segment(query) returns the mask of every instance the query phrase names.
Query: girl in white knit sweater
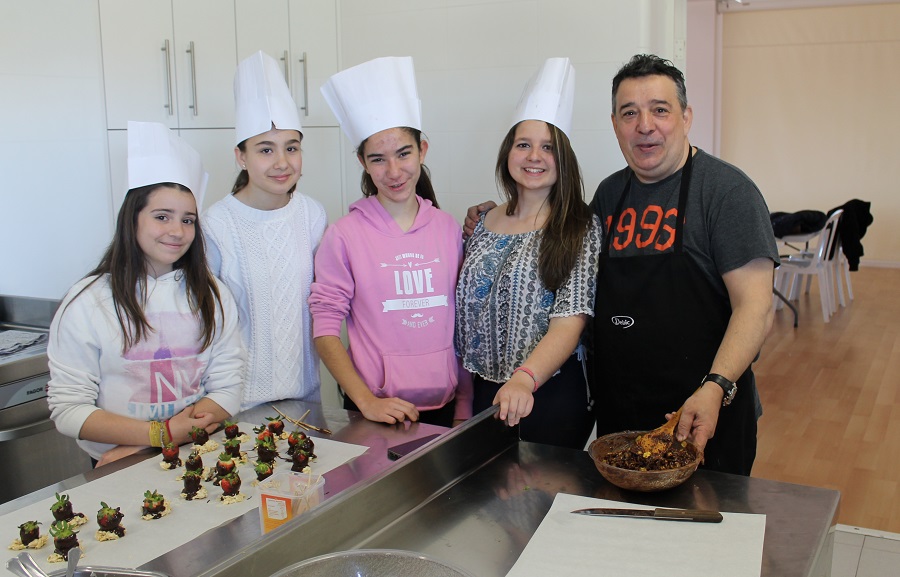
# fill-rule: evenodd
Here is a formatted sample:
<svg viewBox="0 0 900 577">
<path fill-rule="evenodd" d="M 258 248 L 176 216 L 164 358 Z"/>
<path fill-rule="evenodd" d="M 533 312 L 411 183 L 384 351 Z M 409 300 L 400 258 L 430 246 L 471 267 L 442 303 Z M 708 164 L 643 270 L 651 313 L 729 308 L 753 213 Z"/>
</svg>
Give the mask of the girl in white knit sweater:
<svg viewBox="0 0 900 577">
<path fill-rule="evenodd" d="M 295 191 L 302 167 L 301 143 L 303 136 L 298 113 L 277 63 L 266 54 L 259 52 L 238 64 L 235 80 L 236 119 L 236 160 L 241 169 L 230 195 L 212 206 L 203 216 L 209 266 L 214 274 L 232 290 L 239 308 L 241 333 L 248 351 L 242 409 L 278 399 L 295 399 L 320 402 L 319 360 L 311 341 L 311 323 L 307 301 L 313 276 L 313 258 L 328 221 L 321 203 Z"/>
</svg>

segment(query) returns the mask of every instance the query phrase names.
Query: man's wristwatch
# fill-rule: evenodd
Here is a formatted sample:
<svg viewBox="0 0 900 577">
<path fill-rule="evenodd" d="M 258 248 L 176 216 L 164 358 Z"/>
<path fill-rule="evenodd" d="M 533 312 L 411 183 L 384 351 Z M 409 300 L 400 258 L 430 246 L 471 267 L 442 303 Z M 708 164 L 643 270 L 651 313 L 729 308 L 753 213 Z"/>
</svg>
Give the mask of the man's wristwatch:
<svg viewBox="0 0 900 577">
<path fill-rule="evenodd" d="M 701 386 L 707 382 L 713 382 L 720 386 L 723 390 L 724 394 L 722 406 L 728 406 L 732 401 L 737 391 L 737 385 L 720 374 L 713 373 L 709 373 L 701 380 Z"/>
</svg>

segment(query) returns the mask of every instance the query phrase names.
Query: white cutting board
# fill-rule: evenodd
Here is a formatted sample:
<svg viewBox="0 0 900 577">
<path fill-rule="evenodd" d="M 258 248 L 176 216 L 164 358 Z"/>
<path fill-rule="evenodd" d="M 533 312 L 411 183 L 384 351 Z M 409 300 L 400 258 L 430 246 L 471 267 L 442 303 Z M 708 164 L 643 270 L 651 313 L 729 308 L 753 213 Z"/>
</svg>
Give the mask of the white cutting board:
<svg viewBox="0 0 900 577">
<path fill-rule="evenodd" d="M 90 521 L 79 530 L 79 539 L 84 554 L 82 565 L 135 568 L 234 518 L 259 507 L 260 501 L 252 467 L 255 438 L 250 423 L 239 423 L 240 430 L 250 437 L 240 448 L 249 454 L 250 462 L 238 466 L 242 481 L 241 492 L 249 497 L 246 501 L 226 506 L 218 500 L 223 491 L 209 482 L 202 483 L 209 493 L 208 499 L 187 501 L 178 497 L 184 484 L 176 479 L 185 469 L 163 470 L 159 465 L 161 458 L 151 458 L 67 491 L 75 511 L 84 513 Z M 6 548 L 18 535 L 18 525 L 29 520 L 41 521 L 41 535 L 46 534 L 53 519 L 49 508 L 56 499 L 51 497 L 0 517 L 0 567 L 5 566 L 7 559 L 19 553 Z M 314 441 L 317 459 L 309 464 L 314 474 L 323 474 L 364 453 L 368 447 L 316 437 Z M 101 500 L 125 513 L 122 524 L 126 529 L 126 537 L 117 541 L 97 542 L 94 537 L 97 528 L 96 515 Z M 140 518 L 143 493 L 147 490 L 158 490 L 171 502 L 172 514 L 156 520 L 145 521 Z M 52 540 L 40 550 L 27 549 L 45 571 L 65 569 L 65 564 L 50 564 L 47 559 L 54 549 Z M 202 455 L 204 465 L 214 467 L 221 449 Z M 291 464 L 279 460 L 276 471 L 289 471 Z M 222 445 L 224 436 L 221 431 L 210 437 Z M 287 450 L 287 441 L 279 440 L 278 445 L 281 454 Z M 189 448 L 184 446 L 180 450 L 182 462 L 188 456 Z"/>
<path fill-rule="evenodd" d="M 660 577 L 760 577 L 762 554 L 766 515 L 724 513 L 722 523 L 707 523 L 631 518 L 588 516 L 570 513 L 579 508 L 624 508 L 647 509 L 652 507 L 558 493 L 549 511 L 507 577 L 582 577 L 586 575 Z"/>
</svg>

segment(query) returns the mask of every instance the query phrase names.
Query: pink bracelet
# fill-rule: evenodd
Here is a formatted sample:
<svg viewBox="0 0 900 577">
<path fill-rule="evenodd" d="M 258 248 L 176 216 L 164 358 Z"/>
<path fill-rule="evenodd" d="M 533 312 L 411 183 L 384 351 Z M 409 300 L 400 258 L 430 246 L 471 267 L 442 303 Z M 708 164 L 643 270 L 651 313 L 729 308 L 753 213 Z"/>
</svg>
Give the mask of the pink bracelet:
<svg viewBox="0 0 900 577">
<path fill-rule="evenodd" d="M 528 375 L 533 380 L 534 384 L 534 388 L 532 392 L 534 393 L 538 388 L 539 382 L 535 375 L 533 371 L 528 368 L 524 366 L 520 366 L 513 370 L 513 375 L 517 372 L 522 372 Z"/>
</svg>

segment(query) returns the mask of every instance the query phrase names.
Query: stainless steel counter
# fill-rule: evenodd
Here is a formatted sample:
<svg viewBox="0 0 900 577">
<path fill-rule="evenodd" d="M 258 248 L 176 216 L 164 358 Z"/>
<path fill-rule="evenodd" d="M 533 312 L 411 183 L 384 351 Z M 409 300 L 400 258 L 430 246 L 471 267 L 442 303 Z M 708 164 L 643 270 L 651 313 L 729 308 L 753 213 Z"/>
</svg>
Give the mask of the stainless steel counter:
<svg viewBox="0 0 900 577">
<path fill-rule="evenodd" d="M 255 510 L 213 530 L 141 567 L 175 576 L 267 576 L 294 562 L 328 552 L 359 548 L 392 548 L 418 551 L 452 563 L 480 577 L 502 576 L 507 573 L 540 523 L 558 492 L 659 506 L 696 507 L 767 515 L 762 577 L 810 577 L 836 517 L 839 495 L 836 491 L 737 476 L 699 471 L 683 486 L 663 493 L 643 494 L 619 490 L 602 479 L 586 452 L 517 441 L 514 432 L 485 413 L 446 433 L 427 446 L 395 462 L 387 460 L 387 447 L 445 429 L 418 424 L 392 427 L 369 422 L 356 413 L 283 402 L 277 405 L 290 415 L 299 415 L 309 407 L 314 411 L 306 420 L 334 431 L 334 439 L 373 447 L 362 456 L 326 474 L 326 502 L 263 537 Z M 244 422 L 259 422 L 272 411 L 267 406 L 240 417 Z M 98 470 L 84 476 L 82 482 L 105 472 Z M 23 499 L 42 497 L 37 493 Z"/>
</svg>

